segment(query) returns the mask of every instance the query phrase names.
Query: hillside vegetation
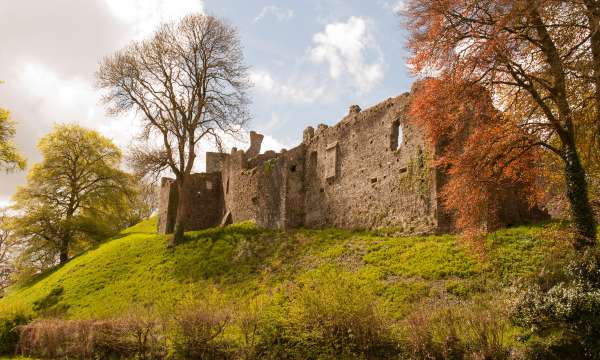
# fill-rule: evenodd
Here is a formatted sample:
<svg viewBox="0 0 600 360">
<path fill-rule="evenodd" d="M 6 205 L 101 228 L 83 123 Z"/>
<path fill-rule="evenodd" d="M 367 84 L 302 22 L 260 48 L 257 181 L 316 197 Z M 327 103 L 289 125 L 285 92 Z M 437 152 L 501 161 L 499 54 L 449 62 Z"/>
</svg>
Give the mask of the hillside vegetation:
<svg viewBox="0 0 600 360">
<path fill-rule="evenodd" d="M 58 268 L 11 289 L 5 298 L 0 299 L 0 318 L 21 314 L 34 318 L 46 317 L 72 319 L 107 319 L 134 313 L 168 314 L 186 304 L 202 302 L 214 307 L 233 309 L 239 313 L 254 309 L 274 327 L 285 326 L 295 320 L 309 324 L 311 317 L 335 317 L 337 313 L 361 308 L 363 300 L 369 309 L 375 308 L 398 338 L 410 337 L 406 330 L 418 325 L 419 317 L 431 318 L 435 308 L 464 308 L 471 306 L 493 308 L 495 313 L 502 313 L 506 296 L 505 288 L 537 270 L 544 264 L 552 264 L 548 257 L 565 258 L 565 245 L 557 243 L 551 235 L 561 227 L 557 223 L 507 229 L 490 234 L 480 246 L 474 246 L 455 235 L 396 237 L 392 231 L 300 230 L 284 232 L 259 229 L 249 223 L 188 233 L 184 243 L 174 248 L 167 248 L 167 237 L 155 234 L 155 220 L 149 220 L 123 231 L 119 237 L 111 239 L 84 253 Z M 243 329 L 233 327 L 223 335 L 229 343 L 246 342 Z M 514 343 L 514 328 L 502 327 L 503 342 Z"/>
</svg>

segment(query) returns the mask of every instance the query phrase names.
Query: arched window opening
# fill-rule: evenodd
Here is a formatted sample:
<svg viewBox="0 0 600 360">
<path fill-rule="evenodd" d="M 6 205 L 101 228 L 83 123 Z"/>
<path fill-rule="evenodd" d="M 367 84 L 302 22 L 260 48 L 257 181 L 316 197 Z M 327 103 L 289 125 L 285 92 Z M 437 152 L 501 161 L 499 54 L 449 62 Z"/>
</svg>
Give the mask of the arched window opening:
<svg viewBox="0 0 600 360">
<path fill-rule="evenodd" d="M 391 129 L 390 140 L 390 147 L 392 151 L 395 151 L 402 145 L 403 141 L 403 130 L 399 121 L 395 121 L 392 125 Z"/>
</svg>

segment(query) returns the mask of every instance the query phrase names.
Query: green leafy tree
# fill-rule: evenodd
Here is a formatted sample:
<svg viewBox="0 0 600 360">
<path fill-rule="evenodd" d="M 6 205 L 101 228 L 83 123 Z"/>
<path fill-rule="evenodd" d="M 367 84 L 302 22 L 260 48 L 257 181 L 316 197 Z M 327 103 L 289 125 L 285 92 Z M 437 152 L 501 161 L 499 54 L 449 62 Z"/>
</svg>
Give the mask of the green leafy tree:
<svg viewBox="0 0 600 360">
<path fill-rule="evenodd" d="M 11 277 L 13 270 L 13 265 L 11 260 L 12 251 L 15 247 L 15 243 L 13 235 L 13 230 L 10 225 L 11 219 L 6 209 L 0 209 L 0 297 L 2 297 L 4 291 L 11 283 Z"/>
<path fill-rule="evenodd" d="M 94 131 L 75 125 L 59 125 L 39 142 L 38 147 L 43 157 L 42 162 L 34 165 L 28 175 L 27 184 L 19 188 L 14 196 L 15 208 L 21 214 L 16 220 L 16 230 L 21 237 L 26 239 L 26 246 L 23 254 L 35 268 L 43 269 L 55 264 L 58 256 L 60 263 L 66 262 L 71 254 L 83 249 L 86 245 L 105 238 L 115 233 L 126 224 L 131 198 L 135 197 L 131 176 L 119 169 L 122 157 L 121 151 L 107 138 Z"/>
<path fill-rule="evenodd" d="M 12 171 L 18 169 L 23 170 L 26 165 L 26 161 L 17 150 L 12 140 L 15 134 L 15 128 L 14 123 L 10 118 L 10 114 L 7 110 L 0 108 L 0 169 L 8 171 Z"/>
</svg>

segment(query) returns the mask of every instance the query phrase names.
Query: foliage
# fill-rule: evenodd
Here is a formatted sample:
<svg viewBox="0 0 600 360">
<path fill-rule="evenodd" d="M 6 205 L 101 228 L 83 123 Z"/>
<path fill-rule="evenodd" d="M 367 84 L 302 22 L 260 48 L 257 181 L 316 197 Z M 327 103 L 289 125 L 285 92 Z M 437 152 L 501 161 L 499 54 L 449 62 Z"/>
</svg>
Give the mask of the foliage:
<svg viewBox="0 0 600 360">
<path fill-rule="evenodd" d="M 504 338 L 506 331 L 507 323 L 497 309 L 491 309 L 473 303 L 467 304 L 456 304 L 440 302 L 430 304 L 425 304 L 408 316 L 406 331 L 408 348 L 411 358 L 422 359 L 483 359 L 498 360 L 511 358 L 510 353 Z"/>
<path fill-rule="evenodd" d="M 16 250 L 16 243 L 12 226 L 12 218 L 5 209 L 0 209 L 0 297 L 3 295 L 4 291 L 13 281 L 13 274 L 14 268 L 12 259 Z"/>
<path fill-rule="evenodd" d="M 12 141 L 15 134 L 15 127 L 14 123 L 10 118 L 8 111 L 0 108 L 0 169 L 8 171 L 12 171 L 18 169 L 22 170 L 25 169 L 26 163 L 25 159 L 19 154 Z"/>
<path fill-rule="evenodd" d="M 597 2 L 501 1 L 409 0 L 405 14 L 410 35 L 408 44 L 412 52 L 411 63 L 417 75 L 437 74 L 439 80 L 428 81 L 424 91 L 417 95 L 411 111 L 417 121 L 425 124 L 434 135 L 450 130 L 449 136 L 443 140 L 450 144 L 464 142 L 465 152 L 451 150 L 447 164 L 457 177 L 450 183 L 445 195 L 452 208 L 459 209 L 459 221 L 478 214 L 461 206 L 459 202 L 479 211 L 483 204 L 483 215 L 488 216 L 488 204 L 492 204 L 495 182 L 526 174 L 525 185 L 529 185 L 534 177 L 527 172 L 543 154 L 552 154 L 563 164 L 559 170 L 564 182 L 565 196 L 569 202 L 575 232 L 573 245 L 579 249 L 595 245 L 596 226 L 589 198 L 586 169 L 582 166 L 578 143 L 591 140 L 575 130 L 585 124 L 582 120 L 588 112 L 594 129 L 600 129 L 600 36 L 596 30 L 600 6 Z M 479 112 L 481 101 L 470 96 L 470 91 L 486 90 L 502 114 Z M 478 120 L 472 133 L 465 137 L 461 132 L 472 117 Z M 429 113 L 444 114 L 448 109 L 450 113 L 438 119 Z M 488 99 L 486 107 L 493 107 Z M 439 94 L 443 101 L 437 102 Z"/>
<path fill-rule="evenodd" d="M 529 345 L 535 358 L 560 358 L 568 355 L 580 358 L 597 359 L 600 352 L 600 264 L 598 253 L 590 250 L 581 257 L 574 258 L 566 268 L 552 268 L 529 281 L 518 294 L 514 304 L 514 311 L 512 317 L 515 323 L 528 330 L 523 339 L 529 339 Z"/>
<path fill-rule="evenodd" d="M 590 199 L 598 220 L 600 220 L 600 148 L 595 140 L 597 136 L 596 130 L 594 126 L 594 112 L 590 109 L 586 109 L 576 115 L 577 117 L 576 139 L 578 139 L 577 145 L 583 166 L 586 170 L 588 182 Z M 541 164 L 541 175 L 544 180 L 544 186 L 546 190 L 546 198 L 549 203 L 549 207 L 555 209 L 560 217 L 564 218 L 568 218 L 569 214 L 569 205 L 566 195 L 565 183 L 561 171 L 562 165 L 562 160 L 551 154 L 544 154 Z"/>
<path fill-rule="evenodd" d="M 308 358 L 318 357 L 367 358 L 388 356 L 397 352 L 397 347 L 391 335 L 390 322 L 373 291 L 365 284 L 358 281 L 350 274 L 334 271 L 326 271 L 313 274 L 307 281 L 300 283 L 301 286 L 292 297 L 289 313 L 289 329 L 300 344 L 295 345 L 307 353 Z"/>
<path fill-rule="evenodd" d="M 226 356 L 253 358 L 298 358 L 327 356 L 343 346 L 350 355 L 410 352 L 412 348 L 403 332 L 407 318 L 429 301 L 447 299 L 432 312 L 442 313 L 446 304 L 468 304 L 452 313 L 454 319 L 486 311 L 476 306 L 482 297 L 488 302 L 497 297 L 501 287 L 533 272 L 544 262 L 547 254 L 562 255 L 564 251 L 548 252 L 553 243 L 548 237 L 562 224 L 506 229 L 489 235 L 484 243 L 485 257 L 475 253 L 457 236 L 398 237 L 386 235 L 392 231 L 350 231 L 337 229 L 280 231 L 263 230 L 250 223 L 187 233 L 185 242 L 175 248 L 165 247 L 164 236 L 156 235 L 156 220 L 152 219 L 125 230 L 121 234 L 74 258 L 61 267 L 14 286 L 0 302 L 0 317 L 9 309 L 17 309 L 31 317 L 56 316 L 70 320 L 108 319 L 112 321 L 142 312 L 144 321 L 155 323 L 151 337 L 181 343 L 182 334 L 205 333 L 218 334 L 213 340 L 200 342 L 202 351 L 226 352 Z M 467 350 L 484 345 L 475 345 L 478 338 L 460 330 L 459 344 Z M 510 346 L 509 331 L 502 323 L 503 346 Z M 341 329 L 351 329 L 353 336 L 336 335 Z M 366 337 L 379 346 L 365 346 Z M 478 315 L 484 324 L 487 315 Z M 183 324 L 189 331 L 180 331 Z M 563 263 L 554 258 L 552 263 Z"/>
<path fill-rule="evenodd" d="M 19 313 L 14 314 L 6 314 L 0 318 L 0 355 L 9 354 L 14 354 L 16 350 L 19 339 L 17 328 L 19 326 L 24 325 L 30 321 L 30 317 Z"/>
<path fill-rule="evenodd" d="M 88 359 L 133 359 L 164 359 L 166 347 L 163 336 L 156 320 L 137 315 L 129 314 L 118 319 L 98 320 L 86 320 L 68 321 L 53 319 L 37 320 L 28 325 L 18 327 L 19 335 L 18 350 L 19 354 L 34 356 L 46 359 L 69 358 Z"/>
<path fill-rule="evenodd" d="M 419 83 L 410 110 L 411 117 L 420 127 L 424 128 L 428 138 L 440 147 L 439 154 L 435 165 L 447 173 L 448 178 L 442 189 L 442 197 L 445 208 L 451 211 L 455 216 L 455 225 L 471 236 L 482 230 L 491 231 L 503 225 L 502 221 L 506 214 L 502 213 L 499 205 L 514 202 L 521 202 L 524 208 L 532 207 L 539 200 L 538 177 L 540 171 L 533 166 L 538 163 L 540 155 L 536 147 L 524 149 L 518 145 L 526 134 L 514 123 L 513 119 L 498 112 L 494 109 L 488 93 L 478 85 L 463 84 L 460 88 L 445 78 L 423 80 Z M 518 218 L 519 213 L 510 215 Z"/>
<path fill-rule="evenodd" d="M 119 169 L 121 158 L 121 152 L 112 142 L 95 131 L 85 129 L 76 125 L 57 125 L 54 131 L 40 140 L 38 147 L 43 156 L 42 162 L 35 164 L 28 174 L 27 184 L 19 188 L 14 196 L 15 208 L 20 215 L 15 220 L 14 227 L 18 236 L 23 240 L 25 247 L 20 264 L 43 270 L 56 263 L 58 257 L 62 264 L 68 259 L 69 255 L 115 233 L 126 225 L 126 215 L 130 205 L 129 196 L 133 196 L 130 176 Z"/>
<path fill-rule="evenodd" d="M 130 227 L 135 225 L 142 221 L 150 218 L 154 212 L 158 210 L 159 188 L 156 184 L 139 175 L 133 175 L 132 184 L 132 194 L 129 198 L 129 204 L 128 209 L 125 214 L 127 218 L 126 223 L 127 223 L 126 227 Z"/>
<path fill-rule="evenodd" d="M 171 336 L 171 343 L 176 357 L 182 359 L 203 359 L 226 358 L 227 350 L 227 345 L 223 338 L 224 333 L 226 329 L 230 324 L 232 320 L 232 313 L 224 302 L 217 291 L 209 293 L 206 299 L 201 299 L 187 298 L 183 303 L 179 309 L 172 314 L 173 329 Z"/>
</svg>

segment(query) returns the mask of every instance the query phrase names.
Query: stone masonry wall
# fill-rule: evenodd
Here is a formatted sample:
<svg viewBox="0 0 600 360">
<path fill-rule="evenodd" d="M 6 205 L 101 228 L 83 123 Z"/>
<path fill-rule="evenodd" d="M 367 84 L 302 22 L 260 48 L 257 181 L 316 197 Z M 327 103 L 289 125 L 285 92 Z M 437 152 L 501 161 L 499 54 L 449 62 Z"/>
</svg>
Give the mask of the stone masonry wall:
<svg viewBox="0 0 600 360">
<path fill-rule="evenodd" d="M 159 210 L 158 215 L 157 230 L 159 234 L 171 233 L 174 231 L 176 211 L 177 209 L 177 190 L 175 180 L 167 178 L 161 178 L 161 186 L 159 196 Z"/>
<path fill-rule="evenodd" d="M 362 228 L 393 227 L 408 232 L 427 232 L 435 230 L 437 226 L 436 211 L 437 207 L 436 192 L 433 179 L 434 170 L 431 166 L 430 152 L 419 132 L 408 124 L 405 117 L 405 111 L 408 104 L 408 93 L 395 98 L 387 100 L 365 111 L 355 109 L 338 124 L 332 127 L 320 126 L 312 137 L 310 128 L 305 136 L 307 155 L 305 184 L 306 190 L 305 204 L 306 214 L 304 225 L 308 227 L 332 226 L 346 228 Z"/>
<path fill-rule="evenodd" d="M 189 199 L 191 205 L 186 224 L 186 231 L 196 230 L 210 227 L 218 224 L 223 215 L 222 211 L 223 207 L 223 197 L 221 183 L 221 174 L 218 172 L 212 173 L 192 174 L 189 180 L 188 193 L 184 195 Z M 177 207 L 177 200 L 179 196 L 176 183 L 174 179 L 163 178 L 161 184 L 158 220 L 157 227 L 158 233 L 172 233 L 174 230 Z"/>
<path fill-rule="evenodd" d="M 206 173 L 194 175 L 189 195 L 193 209 L 188 220 L 188 230 L 201 229 L 228 222 L 255 221 L 260 227 L 281 229 L 303 227 L 313 228 L 330 227 L 371 229 L 381 227 L 388 227 L 407 233 L 453 232 L 452 216 L 443 210 L 438 193 L 447 180 L 446 174 L 433 165 L 436 154 L 444 150 L 440 143 L 430 147 L 419 129 L 412 126 L 406 116 L 411 94 L 394 97 L 363 111 L 356 105 L 351 107 L 349 114 L 334 126 L 319 125 L 316 130 L 310 127 L 305 130 L 302 143 L 295 148 L 277 153 L 270 151 L 260 154 L 262 135 L 252 132 L 250 148 L 246 151 L 233 149 L 230 154 L 207 153 Z M 161 234 L 173 231 L 177 193 L 172 179 L 163 179 L 160 197 L 158 229 Z M 514 197 L 517 192 L 508 189 L 499 198 L 506 224 L 521 222 L 531 218 L 531 213 L 522 210 L 527 206 Z"/>
<path fill-rule="evenodd" d="M 433 232 L 438 226 L 436 214 L 437 206 L 434 171 L 431 167 L 430 153 L 419 132 L 407 123 L 404 115 L 408 101 L 408 93 L 396 98 L 389 99 L 365 111 L 355 106 L 351 108 L 350 114 L 335 126 L 329 127 L 322 125 L 315 131 L 310 127 L 305 131 L 303 143 L 290 151 L 259 153 L 262 136 L 254 132 L 249 152 L 233 149 L 231 154 L 207 153 L 207 174 L 197 174 L 198 185 L 194 185 L 191 196 L 194 206 L 189 218 L 190 230 L 218 225 L 225 214 L 230 214 L 232 222 L 252 220 L 259 226 L 269 228 L 321 227 L 362 228 L 391 227 L 408 232 Z M 173 209 L 167 206 L 174 198 L 171 190 L 167 189 L 170 180 L 163 180 L 159 218 L 159 231 L 168 233 L 174 220 Z M 208 178 L 215 179 L 219 176 L 219 193 L 209 196 L 203 192 L 202 182 Z"/>
<path fill-rule="evenodd" d="M 303 162 L 304 149 L 302 145 L 294 149 L 278 154 L 273 152 L 269 152 L 247 159 L 245 152 L 236 150 L 223 162 L 222 173 L 225 213 L 229 212 L 234 222 L 250 220 L 255 221 L 260 227 L 275 228 L 283 228 L 299 226 L 303 224 Z"/>
</svg>

